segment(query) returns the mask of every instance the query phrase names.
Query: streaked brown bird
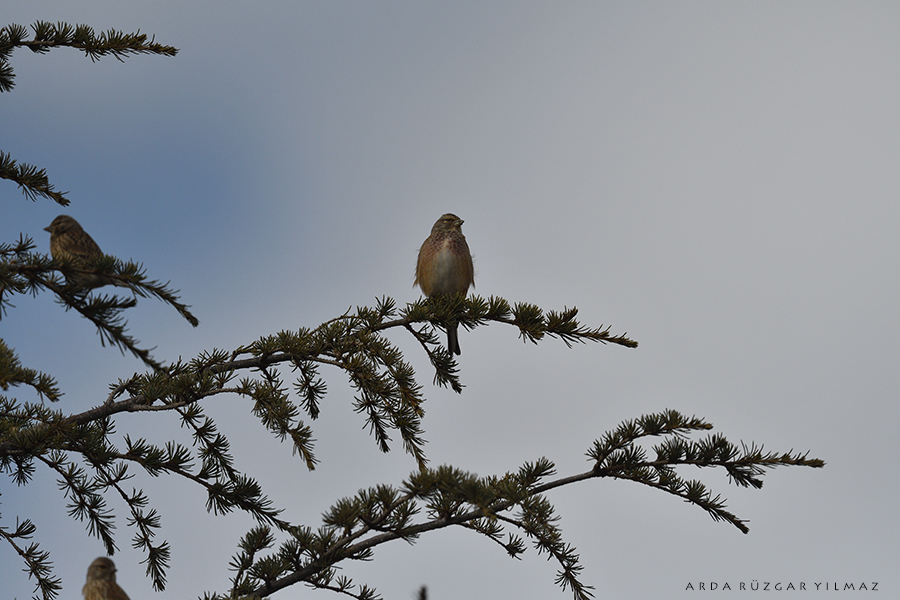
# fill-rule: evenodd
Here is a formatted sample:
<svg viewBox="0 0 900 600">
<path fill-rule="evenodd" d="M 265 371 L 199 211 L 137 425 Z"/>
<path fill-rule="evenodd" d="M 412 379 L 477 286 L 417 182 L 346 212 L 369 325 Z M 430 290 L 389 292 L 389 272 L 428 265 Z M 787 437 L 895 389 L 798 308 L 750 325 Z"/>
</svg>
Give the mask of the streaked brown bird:
<svg viewBox="0 0 900 600">
<path fill-rule="evenodd" d="M 128 596 L 116 582 L 116 568 L 112 560 L 106 557 L 99 557 L 91 563 L 87 572 L 87 579 L 82 591 L 85 600 L 129 600 Z"/>
<path fill-rule="evenodd" d="M 103 253 L 97 244 L 75 219 L 67 215 L 58 215 L 45 230 L 50 232 L 50 249 L 52 257 L 57 260 L 69 260 L 73 266 L 81 268 L 89 268 L 91 262 L 103 257 Z M 92 289 L 109 284 L 126 287 L 124 283 L 101 275 L 85 273 L 74 277 L 70 276 L 69 283 L 74 286 Z"/>
<path fill-rule="evenodd" d="M 422 245 L 419 252 L 414 285 L 418 284 L 428 298 L 458 294 L 466 294 L 470 285 L 474 286 L 474 269 L 472 257 L 461 227 L 464 221 L 452 213 L 448 213 L 441 216 L 434 225 L 429 236 Z M 461 353 L 458 341 L 458 322 L 447 323 L 448 343 L 448 352 L 458 355 Z"/>
</svg>

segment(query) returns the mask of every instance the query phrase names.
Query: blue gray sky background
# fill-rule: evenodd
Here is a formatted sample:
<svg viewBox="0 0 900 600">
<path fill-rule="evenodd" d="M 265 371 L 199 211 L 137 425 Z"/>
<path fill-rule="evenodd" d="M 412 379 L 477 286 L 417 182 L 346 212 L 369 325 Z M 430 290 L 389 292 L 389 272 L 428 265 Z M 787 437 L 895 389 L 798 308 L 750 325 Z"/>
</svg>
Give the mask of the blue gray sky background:
<svg viewBox="0 0 900 600">
<path fill-rule="evenodd" d="M 896 471 L 900 257 L 900 5 L 878 2 L 231 2 L 6 0 L 0 25 L 50 20 L 149 33 L 180 49 L 178 56 L 91 60 L 68 48 L 40 56 L 19 49 L 12 57 L 18 87 L 0 97 L 0 148 L 19 160 L 46 168 L 54 184 L 73 199 L 70 208 L 26 200 L 11 183 L 1 184 L 0 240 L 29 234 L 48 252 L 47 224 L 62 211 L 78 219 L 107 253 L 143 262 L 152 277 L 171 281 L 202 322 L 196 330 L 160 304 L 144 300 L 128 314 L 132 332 L 166 361 L 250 342 L 262 335 L 317 324 L 385 294 L 404 304 L 419 297 L 412 285 L 416 252 L 439 214 L 458 213 L 476 261 L 476 292 L 556 309 L 577 306 L 585 323 L 628 333 L 641 347 L 524 345 L 511 327 L 496 325 L 461 334 L 463 395 L 432 387 L 429 367 L 416 344 L 401 330 L 387 334 L 407 352 L 426 391 L 428 457 L 487 476 L 546 455 L 566 475 L 589 469 L 584 453 L 594 439 L 624 420 L 668 407 L 707 418 L 733 442 L 755 442 L 775 451 L 806 450 L 828 462 L 825 469 L 780 469 L 768 474 L 762 491 L 735 488 L 720 471 L 682 471 L 709 484 L 752 529 L 748 536 L 663 493 L 622 481 L 591 481 L 552 493 L 566 538 L 580 550 L 586 581 L 602 599 L 694 598 L 699 583 L 803 582 L 816 598 L 814 583 L 878 583 L 888 595 L 900 588 Z M 239 466 L 257 475 L 275 502 L 289 507 L 287 518 L 314 526 L 333 501 L 377 482 L 399 483 L 415 466 L 400 448 L 382 455 L 351 408 L 352 391 L 339 373 L 331 373 L 321 418 L 313 424 L 321 466 L 311 474 L 253 420 L 244 399 L 215 399 L 208 409 L 234 444 Z M 556 566 L 531 550 L 518 562 L 486 539 L 461 530 L 430 533 L 413 546 L 399 543 L 376 550 L 374 562 L 346 564 L 343 573 L 391 598 L 407 599 L 426 583 L 433 598 L 569 598 L 553 583 Z M 18 299 L 0 329 L 26 365 L 57 375 L 66 395 L 58 407 L 76 413 L 102 402 L 110 383 L 142 369 L 140 362 L 100 345 L 92 326 L 43 297 Z M 206 515 L 203 493 L 184 482 L 136 475 L 134 482 L 158 505 L 174 555 L 166 597 L 188 598 L 227 589 L 227 563 L 249 519 Z M 28 514 L 64 581 L 63 599 L 78 599 L 88 563 L 104 551 L 66 512 L 53 475 L 39 469 L 35 482 L 24 488 L 0 482 L 3 527 Z M 116 501 L 119 581 L 133 600 L 155 597 Z M 139 416 L 117 421 L 119 434 L 188 441 L 173 416 Z M 11 549 L 0 548 L 2 598 L 29 598 L 33 589 Z M 296 586 L 277 597 L 326 597 L 330 594 Z"/>
</svg>

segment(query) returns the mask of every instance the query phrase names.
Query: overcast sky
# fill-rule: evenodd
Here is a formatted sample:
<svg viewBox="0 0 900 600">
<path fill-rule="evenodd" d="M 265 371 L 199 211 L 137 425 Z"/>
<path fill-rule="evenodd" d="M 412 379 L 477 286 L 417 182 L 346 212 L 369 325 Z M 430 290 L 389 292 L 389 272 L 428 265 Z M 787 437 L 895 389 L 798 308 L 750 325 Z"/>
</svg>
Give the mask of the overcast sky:
<svg viewBox="0 0 900 600">
<path fill-rule="evenodd" d="M 736 489 L 722 472 L 683 470 L 711 485 L 752 528 L 748 536 L 667 494 L 624 481 L 590 481 L 551 493 L 566 539 L 580 550 L 586 582 L 604 599 L 695 598 L 699 583 L 803 582 L 816 598 L 815 583 L 865 583 L 894 596 L 900 587 L 896 463 L 900 273 L 900 35 L 900 4 L 881 2 L 236 2 L 4 0 L 1 24 L 58 21 L 147 33 L 180 49 L 178 56 L 91 60 L 71 49 L 13 53 L 17 88 L 0 96 L 0 150 L 42 168 L 73 203 L 64 210 L 47 200 L 27 201 L 11 182 L 1 183 L 0 241 L 31 234 L 42 252 L 50 251 L 45 227 L 61 211 L 77 218 L 106 253 L 142 262 L 151 277 L 171 282 L 202 322 L 195 330 L 162 304 L 144 300 L 128 314 L 132 333 L 168 362 L 214 348 L 230 349 L 283 329 L 310 327 L 385 295 L 405 304 L 419 297 L 412 285 L 416 251 L 441 213 L 456 212 L 476 260 L 476 293 L 556 309 L 575 306 L 586 325 L 606 325 L 641 342 L 639 347 L 521 343 L 514 328 L 497 324 L 460 334 L 463 395 L 436 388 L 422 350 L 401 330 L 386 334 L 408 354 L 426 391 L 427 454 L 434 465 L 449 463 L 482 475 L 499 474 L 546 455 L 564 476 L 589 469 L 584 453 L 594 440 L 623 420 L 669 408 L 704 417 L 730 440 L 810 453 L 828 462 L 824 469 L 784 468 L 767 474 L 763 490 Z M 372 484 L 398 483 L 416 467 L 400 446 L 382 455 L 351 408 L 352 390 L 340 373 L 328 373 L 329 393 L 314 427 L 321 467 L 310 474 L 254 420 L 244 399 L 215 399 L 208 409 L 234 444 L 239 466 L 254 474 L 291 520 L 315 527 L 333 501 Z M 530 549 L 519 562 L 475 533 L 447 530 L 377 549 L 373 563 L 343 565 L 345 574 L 393 599 L 407 600 L 425 583 L 432 599 L 570 598 L 554 584 L 556 565 Z M 143 369 L 138 361 L 101 346 L 91 325 L 44 296 L 20 298 L 0 323 L 0 332 L 27 366 L 55 374 L 66 395 L 57 407 L 76 413 L 101 403 L 109 383 Z M 190 598 L 227 588 L 227 563 L 250 519 L 206 515 L 203 494 L 186 482 L 135 477 L 160 510 L 173 555 L 166 598 Z M 104 547 L 70 519 L 52 473 L 42 469 L 25 489 L 3 480 L 0 526 L 30 516 L 64 583 L 63 599 L 78 599 L 88 564 Z M 118 514 L 119 582 L 133 600 L 154 598 L 120 503 L 110 500 Z M 122 416 L 116 430 L 160 443 L 185 436 L 172 416 Z M 11 548 L 0 547 L 1 598 L 28 598 L 33 588 Z M 297 585 L 276 598 L 333 597 Z"/>
</svg>

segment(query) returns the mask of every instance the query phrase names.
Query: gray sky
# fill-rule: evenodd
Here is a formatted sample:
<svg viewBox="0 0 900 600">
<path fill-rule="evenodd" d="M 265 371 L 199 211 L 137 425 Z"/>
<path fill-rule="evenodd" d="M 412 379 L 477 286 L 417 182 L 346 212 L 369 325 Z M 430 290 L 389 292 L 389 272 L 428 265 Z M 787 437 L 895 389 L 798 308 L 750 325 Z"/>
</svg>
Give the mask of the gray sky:
<svg viewBox="0 0 900 600">
<path fill-rule="evenodd" d="M 0 98 L 0 149 L 43 168 L 74 203 L 64 211 L 45 199 L 32 204 L 6 182 L 0 240 L 29 234 L 48 252 L 47 224 L 62 211 L 76 217 L 107 253 L 143 262 L 152 277 L 171 281 L 202 322 L 196 330 L 160 304 L 144 300 L 129 315 L 132 332 L 166 361 L 244 344 L 264 334 L 314 325 L 387 294 L 403 304 L 419 297 L 412 285 L 416 251 L 440 213 L 459 214 L 476 261 L 476 292 L 557 309 L 576 305 L 584 322 L 638 339 L 638 350 L 596 345 L 567 348 L 558 340 L 523 345 L 513 328 L 496 325 L 460 334 L 463 395 L 433 388 L 427 360 L 402 330 L 388 335 L 408 353 L 426 390 L 428 457 L 487 476 L 546 455 L 567 475 L 589 469 L 584 453 L 594 440 L 623 420 L 669 407 L 707 418 L 733 442 L 755 442 L 775 451 L 806 450 L 828 462 L 826 469 L 780 469 L 768 474 L 762 491 L 735 488 L 720 471 L 682 471 L 709 484 L 752 529 L 748 536 L 669 495 L 622 481 L 592 481 L 552 493 L 566 538 L 581 551 L 584 580 L 604 599 L 691 598 L 687 583 L 804 582 L 816 598 L 814 582 L 878 583 L 889 595 L 899 588 L 895 464 L 886 454 L 898 421 L 897 316 L 900 195 L 900 7 L 890 3 L 781 2 L 443 3 L 84 1 L 6 0 L 0 25 L 48 20 L 144 32 L 181 49 L 178 56 L 91 61 L 65 48 L 40 57 L 21 49 L 12 56 L 18 87 Z M 234 443 L 240 466 L 257 475 L 275 502 L 290 507 L 288 518 L 314 526 L 333 500 L 379 482 L 399 483 L 415 466 L 400 447 L 381 455 L 351 407 L 352 391 L 338 372 L 328 374 L 329 395 L 314 428 L 321 468 L 310 474 L 252 420 L 245 400 L 220 398 L 209 410 Z M 345 574 L 391 598 L 407 599 L 424 583 L 434 598 L 569 598 L 553 583 L 556 566 L 531 550 L 518 562 L 485 539 L 462 530 L 432 533 L 415 544 L 377 549 L 373 563 L 345 565 Z M 43 297 L 19 299 L 0 327 L 25 364 L 57 375 L 66 395 L 58 407 L 75 413 L 102 402 L 109 384 L 142 368 L 137 361 L 100 347 L 92 326 Z M 166 596 L 184 598 L 226 589 L 228 560 L 249 519 L 206 515 L 203 495 L 184 482 L 134 478 L 160 508 L 174 557 Z M 52 553 L 68 599 L 78 599 L 88 563 L 104 549 L 67 515 L 53 476 L 41 470 L 24 490 L 1 482 L 3 527 L 25 514 L 35 519 L 41 545 Z M 119 505 L 119 581 L 133 600 L 154 597 Z M 10 548 L 0 548 L 2 598 L 29 598 L 32 588 Z M 120 419 L 117 430 L 163 443 L 178 421 L 162 416 Z M 283 597 L 329 596 L 296 586 Z"/>
</svg>

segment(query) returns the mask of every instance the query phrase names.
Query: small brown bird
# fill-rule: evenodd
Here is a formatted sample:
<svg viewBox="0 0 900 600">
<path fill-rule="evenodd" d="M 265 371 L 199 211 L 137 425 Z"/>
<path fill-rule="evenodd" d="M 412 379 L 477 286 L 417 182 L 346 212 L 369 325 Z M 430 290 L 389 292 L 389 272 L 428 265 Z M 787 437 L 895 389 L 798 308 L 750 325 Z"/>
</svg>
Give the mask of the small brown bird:
<svg viewBox="0 0 900 600">
<path fill-rule="evenodd" d="M 80 268 L 89 268 L 91 262 L 103 257 L 103 253 L 97 244 L 83 229 L 75 219 L 67 215 L 58 215 L 45 230 L 50 232 L 50 251 L 55 260 L 69 260 L 73 266 Z M 125 283 L 100 275 L 86 273 L 70 278 L 69 283 L 74 286 L 91 289 L 111 284 L 123 287 L 128 287 Z"/>
<path fill-rule="evenodd" d="M 470 285 L 474 285 L 474 268 L 472 258 L 465 238 L 460 228 L 464 221 L 454 214 L 448 213 L 440 217 L 434 225 L 430 235 L 422 245 L 419 252 L 414 285 L 418 284 L 427 297 L 432 297 L 457 294 L 466 294 Z M 447 323 L 448 343 L 448 351 L 452 354 L 461 354 L 458 339 L 458 323 Z"/>
<path fill-rule="evenodd" d="M 82 591 L 85 600 L 129 600 L 128 596 L 116 582 L 116 569 L 112 560 L 106 557 L 99 557 L 91 563 L 87 572 L 87 579 Z"/>
</svg>

